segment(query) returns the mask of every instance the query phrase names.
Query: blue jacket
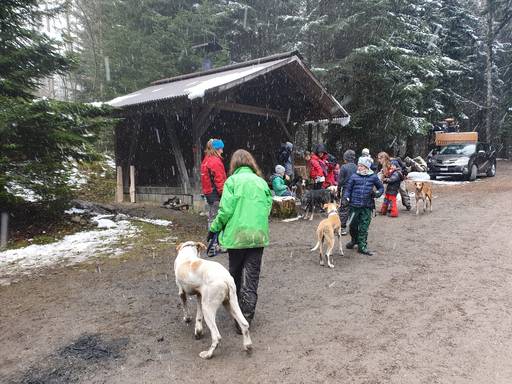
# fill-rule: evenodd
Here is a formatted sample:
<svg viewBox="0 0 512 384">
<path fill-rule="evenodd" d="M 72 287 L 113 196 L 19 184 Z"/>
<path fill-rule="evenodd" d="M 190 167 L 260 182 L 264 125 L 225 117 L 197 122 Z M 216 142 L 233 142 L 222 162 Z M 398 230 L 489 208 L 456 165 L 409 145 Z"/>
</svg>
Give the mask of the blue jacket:
<svg viewBox="0 0 512 384">
<path fill-rule="evenodd" d="M 343 197 L 348 197 L 350 200 L 350 205 L 354 207 L 371 207 L 371 200 L 369 196 L 374 186 L 378 188 L 378 195 L 383 195 L 384 187 L 376 174 L 365 176 L 363 176 L 357 173 L 354 173 L 349 180 L 346 188 L 344 188 Z"/>
</svg>

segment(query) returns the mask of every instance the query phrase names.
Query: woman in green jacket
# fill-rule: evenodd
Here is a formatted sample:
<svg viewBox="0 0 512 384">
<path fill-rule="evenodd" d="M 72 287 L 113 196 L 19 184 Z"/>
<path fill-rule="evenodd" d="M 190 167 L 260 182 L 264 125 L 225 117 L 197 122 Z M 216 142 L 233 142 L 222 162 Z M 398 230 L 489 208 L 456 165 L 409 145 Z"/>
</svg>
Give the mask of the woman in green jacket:
<svg viewBox="0 0 512 384">
<path fill-rule="evenodd" d="M 211 239 L 215 233 L 219 232 L 218 238 L 222 247 L 228 249 L 229 263 L 229 271 L 235 281 L 238 299 L 242 312 L 250 324 L 253 319 L 257 300 L 257 292 L 262 258 L 264 247 L 269 245 L 268 218 L 272 204 L 272 194 L 257 165 L 251 153 L 239 148 L 232 156 L 230 166 L 231 175 L 225 183 L 218 213 L 210 228 L 207 240 Z"/>
</svg>

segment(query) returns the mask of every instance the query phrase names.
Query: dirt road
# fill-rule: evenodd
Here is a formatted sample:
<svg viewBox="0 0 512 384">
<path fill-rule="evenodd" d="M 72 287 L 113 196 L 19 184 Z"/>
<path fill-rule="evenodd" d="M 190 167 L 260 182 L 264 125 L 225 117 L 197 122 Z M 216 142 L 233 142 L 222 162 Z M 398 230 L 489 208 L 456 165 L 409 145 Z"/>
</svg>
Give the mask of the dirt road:
<svg viewBox="0 0 512 384">
<path fill-rule="evenodd" d="M 241 336 L 235 333 L 232 319 L 222 307 L 217 316 L 222 342 L 213 359 L 204 362 L 198 355 L 210 345 L 208 329 L 204 339 L 195 341 L 192 326 L 184 323 L 172 269 L 175 250 L 155 254 L 150 250 L 131 259 L 102 260 L 100 269 L 98 263 L 42 270 L 29 277 L 20 277 L 19 282 L 0 288 L 0 383 L 167 383 L 171 382 L 234 383 L 511 383 L 512 377 L 512 161 L 498 161 L 496 177 L 454 186 L 434 185 L 434 211 L 416 215 L 401 208 L 397 219 L 380 216 L 372 219 L 368 248 L 376 253 L 370 257 L 345 249 L 345 257 L 335 256 L 335 269 L 318 266 L 318 254 L 309 252 L 316 242 L 315 228 L 323 217 L 316 215 L 314 221 L 271 222 L 271 245 L 265 250 L 257 312 L 251 330 L 254 348 L 251 356 L 243 352 Z M 159 208 L 142 207 L 154 217 L 191 221 L 200 219 Z M 190 233 L 191 240 L 202 240 L 206 232 Z M 226 265 L 226 255 L 219 255 L 216 260 Z"/>
</svg>

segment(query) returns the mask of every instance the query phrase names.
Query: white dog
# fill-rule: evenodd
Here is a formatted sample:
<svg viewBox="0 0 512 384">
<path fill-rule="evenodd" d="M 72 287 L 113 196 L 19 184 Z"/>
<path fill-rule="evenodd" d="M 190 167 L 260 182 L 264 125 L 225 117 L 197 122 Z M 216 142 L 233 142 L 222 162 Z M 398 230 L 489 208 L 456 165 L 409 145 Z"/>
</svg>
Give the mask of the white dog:
<svg viewBox="0 0 512 384">
<path fill-rule="evenodd" d="M 177 246 L 178 253 L 174 266 L 176 281 L 183 304 L 185 322 L 190 322 L 191 318 L 187 304 L 187 295 L 197 295 L 197 311 L 195 327 L 195 339 L 202 338 L 203 329 L 202 322 L 203 312 L 206 323 L 211 331 L 212 344 L 209 350 L 200 352 L 200 358 L 210 359 L 218 346 L 221 339 L 216 323 L 216 313 L 218 308 L 222 303 L 239 325 L 242 331 L 244 349 L 249 352 L 252 348 L 252 343 L 249 332 L 249 325 L 239 308 L 234 280 L 227 270 L 220 264 L 216 262 L 199 258 L 199 251 L 206 246 L 201 243 L 188 241 Z"/>
</svg>

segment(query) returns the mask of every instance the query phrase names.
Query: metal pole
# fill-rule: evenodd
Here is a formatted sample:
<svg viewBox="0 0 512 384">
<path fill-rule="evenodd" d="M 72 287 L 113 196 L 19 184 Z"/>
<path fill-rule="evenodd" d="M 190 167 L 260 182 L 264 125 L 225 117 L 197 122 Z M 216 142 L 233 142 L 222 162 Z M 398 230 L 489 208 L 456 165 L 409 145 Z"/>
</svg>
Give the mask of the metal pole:
<svg viewBox="0 0 512 384">
<path fill-rule="evenodd" d="M 8 214 L 6 213 L 2 213 L 1 227 L 0 234 L 0 246 L 1 248 L 5 248 L 7 244 L 8 226 Z"/>
</svg>

